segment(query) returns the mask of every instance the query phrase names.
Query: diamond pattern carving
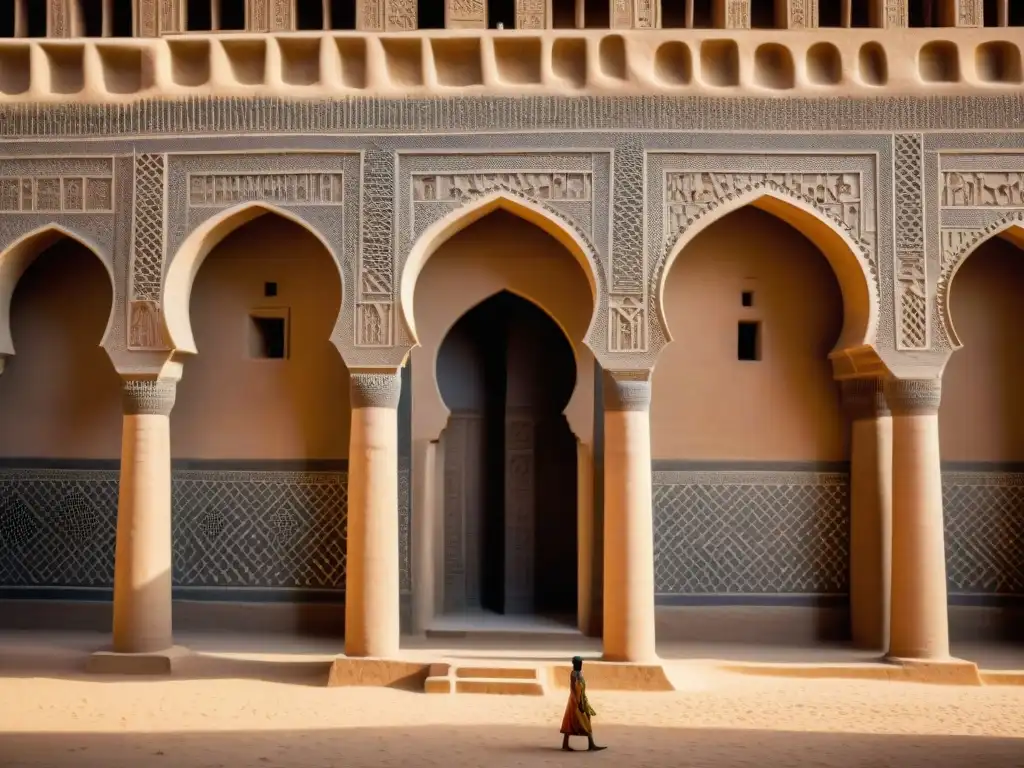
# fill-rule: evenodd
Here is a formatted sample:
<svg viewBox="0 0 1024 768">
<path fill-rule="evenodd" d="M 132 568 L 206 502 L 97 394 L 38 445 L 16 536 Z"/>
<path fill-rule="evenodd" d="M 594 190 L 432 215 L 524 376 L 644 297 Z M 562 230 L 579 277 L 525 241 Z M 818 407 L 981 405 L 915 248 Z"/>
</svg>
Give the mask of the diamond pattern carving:
<svg viewBox="0 0 1024 768">
<path fill-rule="evenodd" d="M 655 573 L 656 589 L 659 594 L 768 594 L 791 593 L 839 594 L 848 592 L 849 533 L 848 477 L 844 474 L 801 472 L 655 472 L 654 477 Z"/>
<path fill-rule="evenodd" d="M 133 210 L 132 257 L 132 297 L 137 300 L 160 301 L 164 253 L 164 187 L 166 164 L 165 156 L 160 154 L 140 154 L 135 157 L 135 197 Z"/>
</svg>

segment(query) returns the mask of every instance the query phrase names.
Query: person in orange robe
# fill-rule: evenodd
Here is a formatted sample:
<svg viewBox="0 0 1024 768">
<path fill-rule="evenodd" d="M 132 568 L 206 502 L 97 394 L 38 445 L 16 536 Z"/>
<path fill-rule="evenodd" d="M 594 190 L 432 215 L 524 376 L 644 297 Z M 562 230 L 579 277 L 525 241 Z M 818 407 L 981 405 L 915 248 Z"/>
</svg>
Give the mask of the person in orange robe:
<svg viewBox="0 0 1024 768">
<path fill-rule="evenodd" d="M 562 749 L 566 751 L 576 751 L 568 745 L 570 736 L 585 736 L 588 740 L 588 751 L 596 751 L 606 749 L 606 747 L 596 745 L 593 738 L 591 718 L 596 716 L 596 711 L 590 706 L 586 693 L 586 685 L 582 670 L 583 659 L 577 656 L 572 659 L 573 670 L 570 675 L 569 697 L 563 717 L 560 731 L 563 735 Z"/>
</svg>

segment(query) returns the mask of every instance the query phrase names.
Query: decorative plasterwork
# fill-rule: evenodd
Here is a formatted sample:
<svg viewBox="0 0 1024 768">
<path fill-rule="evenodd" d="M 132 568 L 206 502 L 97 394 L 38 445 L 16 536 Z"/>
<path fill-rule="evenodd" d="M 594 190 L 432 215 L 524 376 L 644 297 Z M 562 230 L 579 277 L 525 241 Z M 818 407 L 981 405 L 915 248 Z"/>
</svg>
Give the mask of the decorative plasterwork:
<svg viewBox="0 0 1024 768">
<path fill-rule="evenodd" d="M 655 354 L 665 342 L 660 320 L 664 315 L 660 302 L 660 288 L 666 277 L 665 271 L 668 260 L 688 232 L 764 196 L 793 201 L 813 211 L 844 233 L 855 248 L 854 254 L 867 278 L 876 303 L 880 307 L 883 288 L 879 267 L 883 260 L 879 253 L 884 241 L 879 236 L 875 157 L 864 155 L 757 154 L 743 152 L 732 154 L 685 154 L 653 153 L 649 156 L 648 201 L 660 203 L 649 206 L 648 237 L 652 249 L 658 246 L 650 273 L 650 334 L 658 340 L 651 350 Z M 878 342 L 883 343 L 889 323 L 879 317 Z"/>
<path fill-rule="evenodd" d="M 359 248 L 359 154 L 351 153 L 252 153 L 169 155 L 167 161 L 166 263 L 162 273 L 165 277 L 187 241 L 203 224 L 230 211 L 256 206 L 280 212 L 305 226 L 322 241 L 343 276 L 343 307 L 331 339 L 341 350 L 351 347 L 351 313 L 346 311 L 353 299 L 350 258 Z M 168 296 L 165 284 L 153 312 L 160 312 L 164 301 L 187 301 L 187 296 Z M 188 306 L 175 308 L 187 314 Z"/>
<path fill-rule="evenodd" d="M 987 155 L 950 155 L 942 157 L 942 170 L 939 175 L 939 209 L 940 271 L 936 290 L 937 310 L 946 332 L 949 347 L 959 346 L 953 327 L 949 297 L 952 282 L 958 269 L 972 252 L 989 239 L 1012 227 L 1024 227 L 1024 172 L 1004 169 L 1024 163 L 1024 155 L 991 154 Z"/>
<path fill-rule="evenodd" d="M 520 200 L 542 210 L 581 243 L 594 267 L 597 282 L 596 311 L 598 317 L 591 329 L 591 339 L 603 338 L 607 332 L 606 261 L 609 250 L 610 154 L 584 152 L 560 154 L 546 152 L 503 154 L 410 153 L 399 153 L 396 199 L 402 202 L 396 214 L 394 274 L 403 275 L 406 259 L 417 241 L 430 226 L 462 208 L 471 208 L 484 199 L 504 198 L 513 202 Z M 387 300 L 381 292 L 379 317 L 393 316 L 397 295 Z M 384 282 L 369 272 L 364 258 L 360 280 L 361 284 L 374 285 Z M 411 344 L 407 328 L 401 327 L 394 332 L 398 345 Z"/>
<path fill-rule="evenodd" d="M 928 349 L 931 343 L 928 304 L 928 271 L 924 217 L 923 138 L 921 134 L 896 134 L 894 138 L 895 220 L 896 249 L 894 265 L 894 276 L 897 325 L 897 350 L 917 350 Z"/>
</svg>

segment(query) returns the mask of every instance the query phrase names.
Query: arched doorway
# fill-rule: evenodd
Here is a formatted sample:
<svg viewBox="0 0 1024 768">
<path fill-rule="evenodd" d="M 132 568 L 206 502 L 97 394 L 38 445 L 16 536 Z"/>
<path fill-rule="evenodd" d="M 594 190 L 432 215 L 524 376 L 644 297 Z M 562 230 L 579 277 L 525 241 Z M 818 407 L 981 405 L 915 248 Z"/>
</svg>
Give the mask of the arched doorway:
<svg viewBox="0 0 1024 768">
<path fill-rule="evenodd" d="M 848 486 L 848 441 L 838 388 L 829 358 L 844 327 L 844 297 L 833 268 L 818 247 L 793 226 L 765 210 L 748 204 L 714 221 L 689 240 L 665 277 L 662 304 L 674 341 L 662 351 L 653 375 L 651 420 L 654 479 L 656 590 L 660 599 L 662 636 L 691 640 L 799 644 L 848 636 L 849 501 Z"/>
<path fill-rule="evenodd" d="M 225 218 L 199 246 L 184 245 L 177 259 L 194 253 L 207 254 L 195 268 L 195 281 L 181 290 L 187 302 L 183 337 L 193 337 L 197 354 L 186 358 L 171 423 L 174 464 L 174 582 L 177 598 L 194 601 L 179 623 L 202 624 L 213 621 L 287 632 L 341 635 L 344 612 L 346 473 L 350 425 L 347 369 L 331 340 L 343 298 L 338 268 L 321 239 L 308 227 L 274 211 L 247 209 Z M 246 602 L 246 611 L 206 610 L 209 601 Z M 179 279 L 184 263 L 173 266 L 167 282 Z"/>
<path fill-rule="evenodd" d="M 575 386 L 575 361 L 570 343 L 548 315 L 531 303 L 504 290 L 468 311 L 445 336 L 437 358 L 437 383 L 450 414 L 442 438 L 444 449 L 444 613 L 461 614 L 484 611 L 508 615 L 541 614 L 575 619 L 577 582 L 576 521 L 577 467 L 576 442 L 563 413 Z"/>
<path fill-rule="evenodd" d="M 39 597 L 95 600 L 80 612 L 90 626 L 105 630 L 110 626 L 109 598 L 114 569 L 114 545 L 117 510 L 117 471 L 120 454 L 122 412 L 120 379 L 101 344 L 111 311 L 112 287 L 109 271 L 90 248 L 55 228 L 40 232 L 0 256 L 0 261 L 17 258 L 13 274 L 28 264 L 13 288 L 10 306 L 10 333 L 14 350 L 0 374 L 0 583 L 5 597 Z M 48 616 L 9 608 L 0 610 L 6 625 L 32 616 L 59 624 L 63 609 L 55 602 Z M 0 273 L 12 274 L 5 262 Z M 0 284 L 0 293 L 12 287 Z"/>
<path fill-rule="evenodd" d="M 445 563 L 446 532 L 462 529 L 445 525 L 446 475 L 453 468 L 446 455 L 451 408 L 441 387 L 445 374 L 439 352 L 458 326 L 472 329 L 477 323 L 466 315 L 476 308 L 492 317 L 494 328 L 523 325 L 514 317 L 530 317 L 545 345 L 557 338 L 571 350 L 573 375 L 559 406 L 573 437 L 576 454 L 576 494 L 565 501 L 557 517 L 576 520 L 576 556 L 567 558 L 577 566 L 576 601 L 554 597 L 551 610 L 576 607 L 576 621 L 569 625 L 536 617 L 532 620 L 501 620 L 486 625 L 498 631 L 573 631 L 573 626 L 591 632 L 601 592 L 594 587 L 600 573 L 595 567 L 593 488 L 595 360 L 584 340 L 593 318 L 597 278 L 587 265 L 588 258 L 554 219 L 524 203 L 495 199 L 464 211 L 435 231 L 427 230 L 428 250 L 418 255 L 409 283 L 403 282 L 405 309 L 420 345 L 411 350 L 412 434 L 414 499 L 412 526 L 416 567 L 414 589 L 415 625 L 424 631 L 473 631 L 482 627 L 473 620 L 480 614 L 460 608 L 458 614 L 444 609 L 465 605 L 461 597 L 453 603 L 446 593 L 465 594 L 465 577 L 458 574 L 456 588 L 445 583 L 449 573 L 459 574 L 466 569 L 461 555 L 454 563 Z M 536 552 L 539 562 L 562 555 Z M 503 599 L 488 601 L 488 606 L 505 608 Z M 512 321 L 499 319 L 505 311 L 514 312 Z"/>
<path fill-rule="evenodd" d="M 1020 613 L 1008 607 L 1024 593 L 1024 560 L 1020 547 L 1024 537 L 1024 513 L 1021 487 L 1024 482 L 1024 407 L 1019 398 L 1019 385 L 1024 372 L 1024 351 L 1020 321 L 1020 296 L 1024 286 L 1024 261 L 1019 230 L 1005 233 L 1010 240 L 994 236 L 975 249 L 953 276 L 949 294 L 950 314 L 961 348 L 954 352 L 944 370 L 939 420 L 941 454 L 943 461 L 943 507 L 952 641 L 1022 639 Z"/>
</svg>

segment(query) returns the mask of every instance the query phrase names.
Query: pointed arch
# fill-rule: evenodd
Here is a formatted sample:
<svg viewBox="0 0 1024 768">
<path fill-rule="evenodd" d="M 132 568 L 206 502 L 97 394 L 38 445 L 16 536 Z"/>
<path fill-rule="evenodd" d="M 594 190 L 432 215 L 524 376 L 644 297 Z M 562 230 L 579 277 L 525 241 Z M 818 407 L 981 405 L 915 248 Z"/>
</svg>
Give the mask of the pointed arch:
<svg viewBox="0 0 1024 768">
<path fill-rule="evenodd" d="M 414 344 L 418 344 L 414 310 L 414 299 L 417 280 L 423 268 L 433 254 L 446 242 L 459 232 L 500 208 L 538 227 L 556 240 L 571 253 L 583 271 L 590 287 L 593 304 L 592 314 L 583 342 L 588 345 L 601 306 L 605 283 L 600 258 L 593 246 L 559 214 L 533 200 L 511 190 L 498 190 L 482 196 L 452 211 L 428 227 L 415 241 L 403 265 L 400 283 L 400 303 L 404 320 Z M 554 317 L 547 309 L 538 304 L 550 316 Z"/>
<path fill-rule="evenodd" d="M 192 286 L 198 271 L 207 257 L 226 237 L 246 224 L 266 214 L 272 214 L 299 225 L 315 236 L 330 256 L 336 267 L 344 296 L 343 274 L 339 257 L 325 237 L 313 226 L 292 211 L 264 202 L 247 202 L 224 210 L 209 218 L 189 233 L 169 263 L 164 280 L 162 307 L 166 333 L 173 349 L 182 352 L 197 353 L 189 311 Z M 336 326 L 341 320 L 340 311 Z"/>
<path fill-rule="evenodd" d="M 111 285 L 111 305 L 103 337 L 99 342 L 100 346 L 104 345 L 112 328 L 117 291 L 113 270 L 109 258 L 104 258 L 102 249 L 90 238 L 60 224 L 51 222 L 21 235 L 0 252 L 0 356 L 15 354 L 10 325 L 10 309 L 14 291 L 20 278 L 39 255 L 61 240 L 68 239 L 78 243 L 98 259 L 107 275 Z"/>
<path fill-rule="evenodd" d="M 966 231 L 946 231 L 942 232 L 943 248 L 942 269 L 937 290 L 940 316 L 943 322 L 950 341 L 955 349 L 962 347 L 953 322 L 950 300 L 950 296 L 955 276 L 968 258 L 983 245 L 995 237 L 1000 237 L 1014 244 L 1019 248 L 1024 249 L 1024 211 L 1016 211 L 981 230 Z"/>
<path fill-rule="evenodd" d="M 667 247 L 665 257 L 656 273 L 655 292 L 658 319 L 667 340 L 672 340 L 664 309 L 664 291 L 667 277 L 675 261 L 693 239 L 711 225 L 733 212 L 749 205 L 769 213 L 791 226 L 813 243 L 828 261 L 839 284 L 843 302 L 843 327 L 835 352 L 873 345 L 876 337 L 879 314 L 879 300 L 868 246 L 858 241 L 836 221 L 812 202 L 779 185 L 769 183 L 751 188 L 711 206 L 695 218 L 676 240 Z"/>
</svg>

